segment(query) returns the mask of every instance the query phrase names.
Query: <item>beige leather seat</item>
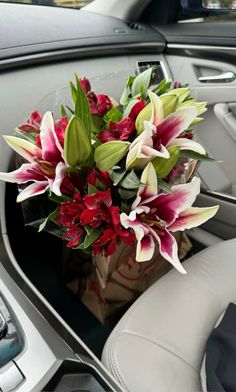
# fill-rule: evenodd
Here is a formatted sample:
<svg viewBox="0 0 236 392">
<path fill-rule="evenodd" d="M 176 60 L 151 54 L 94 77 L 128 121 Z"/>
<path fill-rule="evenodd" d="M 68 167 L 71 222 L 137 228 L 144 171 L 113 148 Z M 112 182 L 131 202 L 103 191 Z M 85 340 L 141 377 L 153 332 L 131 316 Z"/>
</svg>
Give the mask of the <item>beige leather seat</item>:
<svg viewBox="0 0 236 392">
<path fill-rule="evenodd" d="M 230 240 L 218 244 L 199 253 L 186 261 L 184 265 L 189 274 L 182 275 L 174 269 L 157 282 L 139 298 L 123 317 L 109 337 L 103 352 L 102 360 L 105 365 L 120 383 L 126 391 L 135 392 L 192 392 L 201 391 L 200 370 L 207 339 L 217 320 L 230 302 L 235 302 L 236 298 L 236 240 Z"/>
</svg>

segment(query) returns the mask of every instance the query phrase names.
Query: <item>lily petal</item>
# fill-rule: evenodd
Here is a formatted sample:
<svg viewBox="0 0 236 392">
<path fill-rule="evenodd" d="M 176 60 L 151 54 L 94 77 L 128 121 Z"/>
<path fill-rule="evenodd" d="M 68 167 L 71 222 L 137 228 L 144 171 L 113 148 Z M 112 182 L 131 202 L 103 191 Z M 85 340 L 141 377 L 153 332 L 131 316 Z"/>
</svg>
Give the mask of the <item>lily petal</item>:
<svg viewBox="0 0 236 392">
<path fill-rule="evenodd" d="M 126 160 L 126 169 L 128 170 L 132 168 L 137 167 L 141 169 L 145 167 L 153 158 L 158 157 L 169 158 L 169 153 L 167 149 L 162 145 L 159 151 L 153 148 L 153 142 L 152 138 L 155 128 L 150 122 L 144 120 L 145 127 L 144 131 L 136 138 L 130 146 L 129 149 Z"/>
<path fill-rule="evenodd" d="M 152 235 L 150 233 L 148 234 L 143 236 L 143 238 L 137 241 L 136 254 L 136 261 L 139 262 L 143 262 L 151 260 L 151 259 L 153 256 L 155 249 L 155 243 Z"/>
<path fill-rule="evenodd" d="M 160 139 L 163 145 L 167 145 L 189 127 L 192 122 L 196 117 L 198 112 L 195 107 L 190 107 L 170 114 L 157 126 L 156 130 L 158 138 Z"/>
<path fill-rule="evenodd" d="M 154 167 L 151 162 L 146 166 L 146 167 L 143 172 L 141 178 L 141 182 L 143 185 L 139 188 L 137 196 L 133 204 L 132 205 L 132 210 L 135 210 L 138 205 L 144 200 L 153 196 L 156 196 L 158 192 L 157 177 Z"/>
<path fill-rule="evenodd" d="M 60 190 L 61 185 L 63 180 L 65 176 L 65 168 L 67 167 L 63 162 L 59 162 L 57 166 L 56 167 L 55 174 L 55 178 L 51 186 L 50 187 L 51 191 L 57 195 L 57 196 L 61 196 L 62 194 Z"/>
<path fill-rule="evenodd" d="M 184 138 L 177 138 L 173 140 L 168 144 L 168 147 L 173 146 L 177 146 L 181 149 L 179 150 L 190 150 L 202 155 L 206 155 L 206 152 L 202 145 L 195 141 Z"/>
<path fill-rule="evenodd" d="M 42 156 L 42 152 L 41 149 L 34 144 L 22 138 L 9 135 L 4 135 L 3 137 L 9 146 L 20 155 L 27 160 L 27 161 L 32 162 L 36 159 L 34 158 L 39 158 L 39 160 Z"/>
<path fill-rule="evenodd" d="M 168 231 L 169 230 L 173 232 L 180 231 L 182 231 L 186 229 L 190 229 L 194 227 L 196 227 L 204 223 L 208 220 L 212 218 L 217 212 L 219 208 L 219 206 L 213 206 L 211 207 L 202 208 L 192 207 L 187 209 L 179 215 L 175 222 L 168 227 Z"/>
<path fill-rule="evenodd" d="M 166 229 L 162 229 L 160 233 L 158 233 L 154 230 L 150 228 L 150 231 L 153 236 L 157 241 L 159 245 L 160 254 L 177 269 L 180 273 L 185 274 L 186 274 L 186 272 L 179 260 L 178 253 L 178 248 L 177 243 L 175 239 Z"/>
<path fill-rule="evenodd" d="M 58 162 L 60 161 L 62 156 L 63 156 L 63 149 L 58 139 L 54 128 L 54 124 L 53 117 L 51 112 L 46 112 L 44 116 L 43 115 L 42 123 L 40 129 L 40 138 L 42 146 L 42 157 L 45 161 L 54 162 Z"/>
<path fill-rule="evenodd" d="M 43 181 L 41 182 L 36 182 L 30 185 L 23 190 L 21 191 L 16 200 L 17 202 L 21 202 L 27 199 L 28 198 L 39 195 L 45 192 L 49 187 L 48 183 L 47 181 Z"/>
<path fill-rule="evenodd" d="M 152 113 L 150 122 L 155 126 L 156 126 L 161 123 L 164 118 L 163 104 L 162 103 L 160 99 L 156 94 L 149 90 L 148 93 L 150 100 L 152 109 Z"/>
<path fill-rule="evenodd" d="M 21 184 L 25 183 L 29 181 L 42 181 L 45 179 L 44 176 L 39 173 L 39 167 L 38 163 L 28 163 L 24 164 L 18 169 L 9 173 L 0 173 L 0 179 L 7 182 Z"/>
<path fill-rule="evenodd" d="M 190 183 L 172 186 L 171 194 L 161 194 L 156 196 L 155 200 L 150 200 L 146 200 L 145 204 L 151 207 L 156 209 L 155 213 L 158 218 L 166 222 L 167 226 L 171 225 L 182 212 L 191 207 L 200 191 L 200 182 L 201 184 L 200 178 L 194 177 Z"/>
<path fill-rule="evenodd" d="M 150 232 L 149 228 L 141 223 L 136 217 L 136 215 L 135 211 L 132 211 L 129 217 L 127 214 L 123 213 L 121 214 L 120 219 L 121 223 L 126 229 L 131 228 L 133 229 L 137 241 L 136 254 L 136 261 L 138 262 L 142 262 L 147 261 L 151 259 L 154 253 L 155 247 L 154 241 Z M 131 217 L 132 212 L 135 213 Z"/>
</svg>

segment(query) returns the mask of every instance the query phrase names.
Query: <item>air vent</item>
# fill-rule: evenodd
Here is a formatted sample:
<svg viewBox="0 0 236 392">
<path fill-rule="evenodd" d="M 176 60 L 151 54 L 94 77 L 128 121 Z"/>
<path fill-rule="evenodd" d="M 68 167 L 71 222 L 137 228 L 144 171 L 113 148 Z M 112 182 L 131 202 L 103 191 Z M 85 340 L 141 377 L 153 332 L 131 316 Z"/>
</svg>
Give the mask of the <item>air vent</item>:
<svg viewBox="0 0 236 392">
<path fill-rule="evenodd" d="M 128 22 L 127 24 L 130 29 L 138 31 L 142 31 L 146 30 L 143 28 L 145 27 L 135 22 Z"/>
<path fill-rule="evenodd" d="M 137 64 L 137 71 L 136 73 L 138 74 L 150 68 L 153 68 L 152 79 L 152 83 L 155 84 L 159 83 L 159 82 L 165 78 L 168 78 L 166 70 L 164 65 L 162 61 L 154 60 L 150 60 L 148 61 L 138 61 Z"/>
</svg>

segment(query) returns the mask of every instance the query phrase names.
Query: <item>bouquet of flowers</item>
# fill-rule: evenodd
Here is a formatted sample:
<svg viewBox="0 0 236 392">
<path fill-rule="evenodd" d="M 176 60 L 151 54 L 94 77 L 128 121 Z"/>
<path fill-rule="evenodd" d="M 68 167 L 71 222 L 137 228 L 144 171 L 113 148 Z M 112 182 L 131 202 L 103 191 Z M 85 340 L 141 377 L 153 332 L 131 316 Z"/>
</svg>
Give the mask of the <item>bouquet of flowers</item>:
<svg viewBox="0 0 236 392">
<path fill-rule="evenodd" d="M 68 247 L 78 249 L 90 254 L 110 256 L 116 252 L 117 246 L 122 243 L 136 247 L 136 262 L 143 262 L 151 260 L 156 246 L 164 258 L 182 273 L 186 273 L 179 260 L 176 240 L 172 233 L 195 227 L 205 222 L 217 212 L 218 206 L 203 208 L 191 207 L 200 191 L 200 179 L 196 177 L 190 178 L 188 170 L 192 163 L 201 160 L 211 160 L 202 146 L 193 139 L 195 126 L 204 119 L 199 117 L 206 109 L 206 102 L 195 102 L 188 87 L 164 80 L 158 85 L 152 85 L 152 68 L 136 76 L 131 76 L 127 81 L 119 103 L 107 96 L 93 92 L 88 79 L 75 77 L 75 83 L 70 82 L 73 107 L 61 106 L 61 118 L 55 119 L 50 111 L 43 115 L 38 111 L 33 112 L 28 121 L 17 127 L 15 136 L 7 135 L 3 137 L 10 147 L 23 157 L 24 162 L 19 169 L 9 173 L 0 173 L 0 179 L 24 185 L 17 198 L 18 202 L 46 193 L 49 199 L 55 204 L 55 208 L 40 225 L 39 231 L 45 229 L 51 220 L 56 224 Z"/>
</svg>

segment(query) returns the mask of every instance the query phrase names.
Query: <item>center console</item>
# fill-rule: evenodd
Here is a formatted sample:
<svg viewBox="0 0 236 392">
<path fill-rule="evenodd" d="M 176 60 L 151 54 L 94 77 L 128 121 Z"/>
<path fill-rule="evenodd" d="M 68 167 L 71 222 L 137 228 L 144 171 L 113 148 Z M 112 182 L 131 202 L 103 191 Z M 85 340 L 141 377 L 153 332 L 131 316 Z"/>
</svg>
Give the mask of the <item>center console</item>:
<svg viewBox="0 0 236 392">
<path fill-rule="evenodd" d="M 65 341 L 47 321 L 23 293 L 15 283 L 0 262 L 0 392 L 8 392 L 12 391 L 27 392 L 41 391 L 50 392 L 68 392 L 87 391 L 91 392 L 114 391 L 121 391 L 122 389 L 109 375 L 95 357 L 93 358 L 91 352 L 86 352 L 86 348 L 82 342 L 78 338 L 76 347 L 70 347 Z M 66 333 L 70 333 L 69 329 Z"/>
</svg>

